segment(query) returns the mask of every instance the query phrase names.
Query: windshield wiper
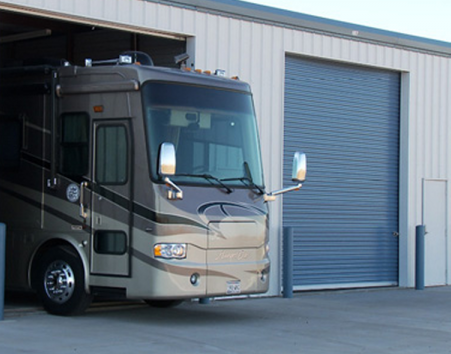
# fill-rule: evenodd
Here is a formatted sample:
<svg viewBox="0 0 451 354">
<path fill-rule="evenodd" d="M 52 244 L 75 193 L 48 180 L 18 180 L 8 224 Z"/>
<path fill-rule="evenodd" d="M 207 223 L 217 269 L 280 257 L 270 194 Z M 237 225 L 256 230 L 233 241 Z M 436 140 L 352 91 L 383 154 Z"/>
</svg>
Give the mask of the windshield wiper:
<svg viewBox="0 0 451 354">
<path fill-rule="evenodd" d="M 233 190 L 228 186 L 220 179 L 212 175 L 208 174 L 177 174 L 176 176 L 192 177 L 203 178 L 209 180 L 213 180 L 223 187 L 226 191 L 229 194 L 233 192 Z"/>
<path fill-rule="evenodd" d="M 260 187 L 254 183 L 252 179 L 246 176 L 242 176 L 244 177 L 239 177 L 223 179 L 220 181 L 240 181 L 245 185 L 258 190 L 260 194 L 265 194 L 265 191 Z"/>
<path fill-rule="evenodd" d="M 252 174 L 251 173 L 248 162 L 246 160 L 243 164 L 244 170 L 246 176 L 233 178 L 222 179 L 222 181 L 232 181 L 236 180 L 240 181 L 244 184 L 258 190 L 260 194 L 265 194 L 265 191 L 260 187 L 253 182 Z"/>
</svg>

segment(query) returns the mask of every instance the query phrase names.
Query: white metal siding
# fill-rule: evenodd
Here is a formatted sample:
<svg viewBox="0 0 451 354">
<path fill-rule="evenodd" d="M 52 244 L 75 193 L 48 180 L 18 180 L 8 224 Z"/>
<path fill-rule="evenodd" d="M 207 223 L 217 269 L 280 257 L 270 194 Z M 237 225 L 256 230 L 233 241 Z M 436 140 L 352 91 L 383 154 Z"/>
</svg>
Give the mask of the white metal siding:
<svg viewBox="0 0 451 354">
<path fill-rule="evenodd" d="M 398 283 L 398 239 L 392 235 L 398 231 L 399 110 L 399 73 L 290 56 L 286 58 L 284 144 L 285 176 L 288 184 L 293 152 L 300 148 L 307 153 L 309 163 L 308 178 L 300 195 L 288 194 L 284 196 L 283 225 L 294 227 L 294 286 L 306 288 L 342 287 L 359 287 L 365 285 L 392 285 Z"/>
<path fill-rule="evenodd" d="M 401 166 L 406 167 L 400 171 L 400 267 L 400 286 L 414 286 L 414 251 L 415 225 L 421 223 L 421 182 L 423 178 L 449 179 L 451 175 L 451 131 L 449 123 L 451 116 L 451 58 L 387 45 L 361 41 L 357 35 L 352 38 L 309 32 L 284 26 L 278 26 L 259 23 L 255 20 L 246 20 L 197 11 L 193 8 L 180 8 L 149 1 L 135 0 L 10 0 L 0 2 L 0 8 L 39 14 L 47 16 L 144 32 L 154 31 L 194 37 L 194 45 L 190 47 L 197 67 L 204 69 L 222 68 L 252 84 L 260 128 L 266 183 L 269 190 L 282 187 L 283 105 L 285 54 L 288 53 L 398 71 L 402 72 L 401 131 Z M 282 203 L 280 199 L 271 205 L 271 255 L 272 261 L 271 294 L 280 294 L 280 244 L 282 228 Z M 451 242 L 448 242 L 448 283 L 451 283 Z M 451 230 L 451 217 L 448 209 L 447 230 Z M 227 21 L 227 30 L 218 30 Z"/>
</svg>

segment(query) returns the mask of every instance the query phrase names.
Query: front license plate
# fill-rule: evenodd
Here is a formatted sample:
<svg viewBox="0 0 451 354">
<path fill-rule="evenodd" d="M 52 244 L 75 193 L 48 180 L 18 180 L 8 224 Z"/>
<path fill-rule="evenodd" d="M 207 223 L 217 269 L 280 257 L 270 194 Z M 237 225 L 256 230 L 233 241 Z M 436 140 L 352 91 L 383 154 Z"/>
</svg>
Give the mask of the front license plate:
<svg viewBox="0 0 451 354">
<path fill-rule="evenodd" d="M 228 281 L 227 284 L 227 294 L 240 294 L 241 292 L 241 283 L 239 280 L 236 280 L 232 281 Z"/>
</svg>

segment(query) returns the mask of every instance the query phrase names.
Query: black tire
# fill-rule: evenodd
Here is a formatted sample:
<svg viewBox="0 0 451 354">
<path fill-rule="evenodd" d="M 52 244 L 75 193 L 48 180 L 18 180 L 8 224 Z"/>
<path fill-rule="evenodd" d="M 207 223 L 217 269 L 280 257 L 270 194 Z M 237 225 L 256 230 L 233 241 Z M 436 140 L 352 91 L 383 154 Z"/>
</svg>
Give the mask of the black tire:
<svg viewBox="0 0 451 354">
<path fill-rule="evenodd" d="M 178 306 L 184 302 L 184 300 L 144 300 L 146 304 L 147 304 L 152 307 L 159 308 L 170 308 Z"/>
<path fill-rule="evenodd" d="M 37 277 L 35 281 L 37 293 L 46 311 L 52 314 L 65 316 L 82 314 L 91 302 L 92 296 L 85 292 L 84 270 L 79 256 L 69 247 L 56 247 L 46 252 L 40 260 L 38 266 Z"/>
</svg>

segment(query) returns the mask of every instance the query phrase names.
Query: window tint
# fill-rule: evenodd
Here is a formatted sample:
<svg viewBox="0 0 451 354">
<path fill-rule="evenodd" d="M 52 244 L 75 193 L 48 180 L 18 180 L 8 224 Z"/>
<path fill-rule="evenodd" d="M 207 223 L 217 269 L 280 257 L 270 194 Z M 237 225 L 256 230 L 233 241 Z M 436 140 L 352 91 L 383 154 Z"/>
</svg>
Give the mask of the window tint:
<svg viewBox="0 0 451 354">
<path fill-rule="evenodd" d="M 103 184 L 122 184 L 126 183 L 128 178 L 127 171 L 127 160 L 128 152 L 126 130 L 125 126 L 102 126 L 97 129 L 96 144 L 96 182 Z"/>
<path fill-rule="evenodd" d="M 0 119 L 0 167 L 18 167 L 20 163 L 20 153 L 22 137 L 22 126 L 20 121 L 11 119 L 7 119 L 3 121 Z"/>
<path fill-rule="evenodd" d="M 126 253 L 127 249 L 127 245 L 126 234 L 120 231 L 97 231 L 94 236 L 94 248 L 96 253 L 102 254 L 106 254 L 121 255 Z"/>
<path fill-rule="evenodd" d="M 62 115 L 61 120 L 61 142 L 59 171 L 63 174 L 72 177 L 80 177 L 84 175 L 88 172 L 89 162 L 89 117 L 84 113 L 72 113 Z"/>
</svg>

